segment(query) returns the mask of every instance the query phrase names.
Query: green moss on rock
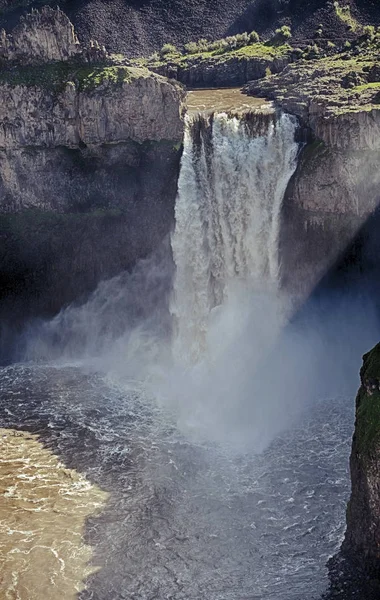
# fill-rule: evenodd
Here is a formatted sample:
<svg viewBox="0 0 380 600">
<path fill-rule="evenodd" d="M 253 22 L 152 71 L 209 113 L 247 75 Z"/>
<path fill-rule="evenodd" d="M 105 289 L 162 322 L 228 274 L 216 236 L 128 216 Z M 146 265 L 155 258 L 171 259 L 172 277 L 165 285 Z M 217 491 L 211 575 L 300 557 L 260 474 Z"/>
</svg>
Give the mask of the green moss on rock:
<svg viewBox="0 0 380 600">
<path fill-rule="evenodd" d="M 362 385 L 359 390 L 356 401 L 356 441 L 358 450 L 362 454 L 367 454 L 371 452 L 380 440 L 380 344 L 377 344 L 372 350 L 363 356 L 363 365 L 360 373 Z"/>
<path fill-rule="evenodd" d="M 57 90 L 62 89 L 67 85 L 71 83 L 78 86 L 82 90 L 90 90 L 95 89 L 105 83 L 109 83 L 115 86 L 119 86 L 126 82 L 129 83 L 138 78 L 149 76 L 149 71 L 145 69 L 133 67 L 110 65 L 79 64 L 64 62 L 57 62 L 55 63 L 27 67 L 19 66 L 0 70 L 0 84 L 8 84 L 12 86 L 22 85 L 29 87 L 37 87 Z"/>
<path fill-rule="evenodd" d="M 361 376 L 362 382 L 366 381 L 370 379 L 375 379 L 380 381 L 380 342 L 370 351 L 363 356 L 363 365 L 361 371 Z"/>
</svg>

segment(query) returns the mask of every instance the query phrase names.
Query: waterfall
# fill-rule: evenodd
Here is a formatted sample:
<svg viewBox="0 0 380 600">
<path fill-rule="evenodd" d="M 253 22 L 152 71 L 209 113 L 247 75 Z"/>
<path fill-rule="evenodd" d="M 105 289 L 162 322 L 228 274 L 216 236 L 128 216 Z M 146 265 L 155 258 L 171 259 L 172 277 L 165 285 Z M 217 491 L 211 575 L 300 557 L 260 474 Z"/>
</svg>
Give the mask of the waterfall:
<svg viewBox="0 0 380 600">
<path fill-rule="evenodd" d="M 198 114 L 186 116 L 184 145 L 175 214 L 176 223 L 172 243 L 176 271 L 171 309 L 176 325 L 174 355 L 182 362 L 195 363 L 206 350 L 210 321 L 213 311 L 227 302 L 239 287 L 251 290 L 277 289 L 279 270 L 278 245 L 281 207 L 287 184 L 295 169 L 298 146 L 295 140 L 296 119 L 288 115 L 262 114 L 249 113 L 239 117 L 220 113 L 209 116 Z"/>
</svg>

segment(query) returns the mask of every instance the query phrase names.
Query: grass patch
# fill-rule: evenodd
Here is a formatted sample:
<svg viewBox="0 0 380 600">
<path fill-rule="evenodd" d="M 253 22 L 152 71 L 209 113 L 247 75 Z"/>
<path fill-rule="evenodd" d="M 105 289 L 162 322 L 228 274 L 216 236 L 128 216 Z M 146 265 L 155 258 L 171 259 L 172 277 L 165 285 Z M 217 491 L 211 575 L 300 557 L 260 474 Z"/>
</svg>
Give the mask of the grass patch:
<svg viewBox="0 0 380 600">
<path fill-rule="evenodd" d="M 277 58 L 283 56 L 285 56 L 290 53 L 291 47 L 287 44 L 283 44 L 276 46 L 268 44 L 259 43 L 244 47 L 230 53 L 237 56 L 253 57 L 262 58 Z"/>
<path fill-rule="evenodd" d="M 184 54 L 169 54 L 163 58 L 155 56 L 147 60 L 142 58 L 134 59 L 133 64 L 137 67 L 142 65 L 154 69 L 170 64 L 183 68 L 189 67 L 195 64 L 206 62 L 212 65 L 220 64 L 235 59 L 265 59 L 269 60 L 286 56 L 291 53 L 291 47 L 286 43 L 279 45 L 273 45 L 268 42 L 266 43 L 257 42 L 237 49 L 227 50 L 206 50 Z"/>
<path fill-rule="evenodd" d="M 372 83 L 367 83 L 356 87 L 352 89 L 352 92 L 360 92 L 358 93 L 364 92 L 367 90 L 376 89 L 380 90 L 380 82 L 370 82 Z"/>
<path fill-rule="evenodd" d="M 81 65 L 62 62 L 38 66 L 16 67 L 9 69 L 2 69 L 0 72 L 0 83 L 14 86 L 21 85 L 29 87 L 35 86 L 43 88 L 59 90 L 64 88 L 70 82 L 74 85 L 78 86 L 80 90 L 89 90 L 94 89 L 106 82 L 116 86 L 121 85 L 125 82 L 130 82 L 140 77 L 148 75 L 147 69 L 140 69 L 132 67 L 119 66 L 91 65 Z"/>
</svg>

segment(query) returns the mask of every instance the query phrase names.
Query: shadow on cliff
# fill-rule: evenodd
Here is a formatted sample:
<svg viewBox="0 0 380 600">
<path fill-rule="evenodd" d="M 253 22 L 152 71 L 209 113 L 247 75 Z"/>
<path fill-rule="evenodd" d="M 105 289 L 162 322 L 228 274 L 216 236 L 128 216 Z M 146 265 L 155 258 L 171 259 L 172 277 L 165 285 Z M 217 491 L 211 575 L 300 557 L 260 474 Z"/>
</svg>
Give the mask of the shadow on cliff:
<svg viewBox="0 0 380 600">
<path fill-rule="evenodd" d="M 368 351 L 380 339 L 380 237 L 378 233 L 380 229 L 380 207 L 365 222 L 350 245 L 343 251 L 335 263 L 320 282 L 304 306 L 293 319 L 294 323 L 303 328 L 317 327 L 317 334 L 326 350 L 326 355 L 317 367 L 321 377 L 330 387 L 334 377 L 338 381 L 347 378 L 347 382 L 352 390 L 352 405 L 359 382 L 359 371 L 361 364 L 361 354 Z M 380 600 L 380 569 L 375 571 L 367 569 L 364 557 L 356 555 L 355 550 L 351 552 L 346 544 L 343 554 L 341 551 L 329 560 L 328 565 L 330 585 L 327 592 L 323 595 L 322 600 Z"/>
</svg>

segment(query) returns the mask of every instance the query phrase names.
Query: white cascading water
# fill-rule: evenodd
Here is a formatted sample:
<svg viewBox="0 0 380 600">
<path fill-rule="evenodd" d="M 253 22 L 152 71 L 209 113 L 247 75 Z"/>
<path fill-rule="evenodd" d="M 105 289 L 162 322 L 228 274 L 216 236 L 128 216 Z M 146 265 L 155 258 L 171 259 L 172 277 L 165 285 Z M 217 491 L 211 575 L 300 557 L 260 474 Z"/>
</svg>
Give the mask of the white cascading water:
<svg viewBox="0 0 380 600">
<path fill-rule="evenodd" d="M 176 272 L 171 310 L 176 322 L 176 331 L 173 350 L 176 359 L 182 363 L 195 363 L 206 352 L 210 320 L 213 310 L 229 301 L 238 288 L 248 288 L 252 291 L 276 290 L 279 270 L 278 244 L 281 207 L 287 184 L 296 167 L 298 146 L 295 139 L 296 120 L 288 115 L 245 115 L 241 118 L 221 113 L 208 117 L 197 115 L 187 116 L 178 195 L 176 205 L 176 224 L 172 242 Z"/>
</svg>

